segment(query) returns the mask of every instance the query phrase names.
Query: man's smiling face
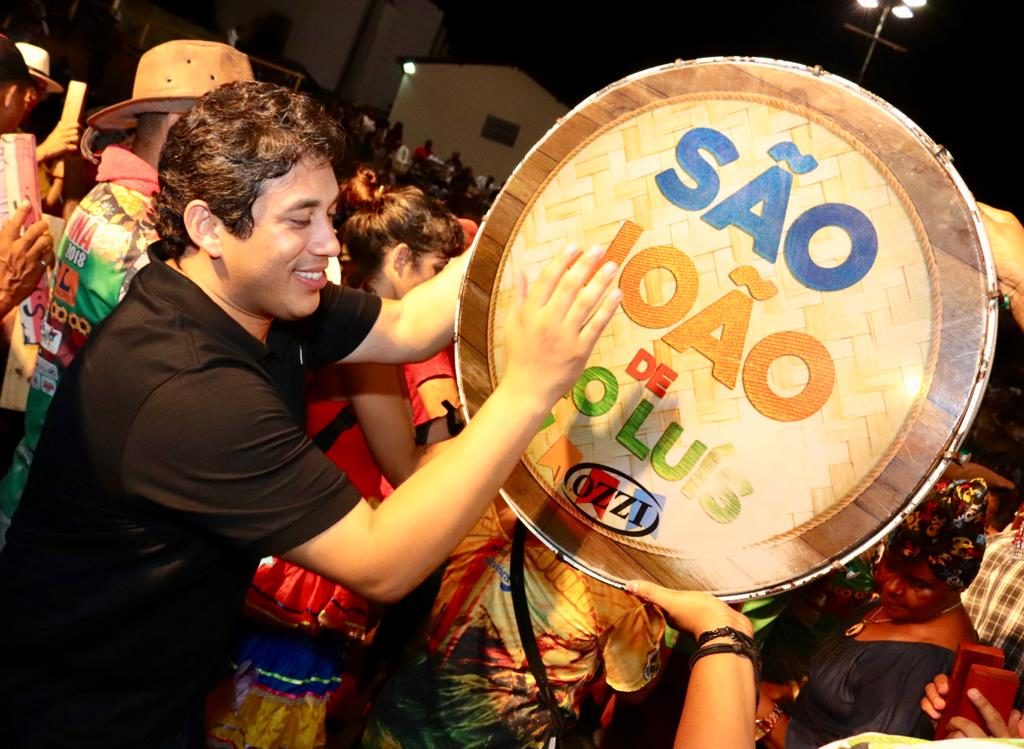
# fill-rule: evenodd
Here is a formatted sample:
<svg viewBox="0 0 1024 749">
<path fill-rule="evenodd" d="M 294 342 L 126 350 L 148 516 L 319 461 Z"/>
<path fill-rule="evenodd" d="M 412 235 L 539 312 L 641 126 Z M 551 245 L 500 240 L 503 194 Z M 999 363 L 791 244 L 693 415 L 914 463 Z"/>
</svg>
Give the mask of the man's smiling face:
<svg viewBox="0 0 1024 749">
<path fill-rule="evenodd" d="M 286 174 L 266 182 L 252 207 L 253 227 L 251 234 L 245 239 L 235 237 L 223 229 L 221 238 L 222 254 L 218 271 L 226 302 L 245 315 L 269 319 L 295 320 L 313 314 L 319 303 L 321 290 L 327 282 L 325 271 L 329 258 L 339 255 L 340 247 L 332 224 L 339 191 L 334 173 L 329 165 L 301 161 Z"/>
</svg>

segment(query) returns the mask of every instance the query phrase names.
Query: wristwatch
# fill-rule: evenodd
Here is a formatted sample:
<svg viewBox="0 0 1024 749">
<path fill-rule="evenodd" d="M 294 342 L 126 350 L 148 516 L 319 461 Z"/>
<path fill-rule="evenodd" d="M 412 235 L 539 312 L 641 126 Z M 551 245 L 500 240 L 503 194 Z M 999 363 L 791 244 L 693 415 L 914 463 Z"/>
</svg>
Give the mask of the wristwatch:
<svg viewBox="0 0 1024 749">
<path fill-rule="evenodd" d="M 759 740 L 770 734 L 779 720 L 785 713 L 778 704 L 775 704 L 771 712 L 765 718 L 759 718 L 755 720 L 755 740 Z"/>
</svg>

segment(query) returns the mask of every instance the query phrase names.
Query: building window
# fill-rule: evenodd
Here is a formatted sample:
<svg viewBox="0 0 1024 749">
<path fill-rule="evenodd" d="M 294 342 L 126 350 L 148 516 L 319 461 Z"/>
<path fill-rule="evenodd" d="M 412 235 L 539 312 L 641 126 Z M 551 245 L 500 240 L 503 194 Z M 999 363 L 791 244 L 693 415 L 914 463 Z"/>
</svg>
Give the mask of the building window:
<svg viewBox="0 0 1024 749">
<path fill-rule="evenodd" d="M 487 115 L 481 132 L 482 137 L 502 144 L 511 147 L 515 145 L 520 129 L 520 125 L 491 115 Z"/>
</svg>

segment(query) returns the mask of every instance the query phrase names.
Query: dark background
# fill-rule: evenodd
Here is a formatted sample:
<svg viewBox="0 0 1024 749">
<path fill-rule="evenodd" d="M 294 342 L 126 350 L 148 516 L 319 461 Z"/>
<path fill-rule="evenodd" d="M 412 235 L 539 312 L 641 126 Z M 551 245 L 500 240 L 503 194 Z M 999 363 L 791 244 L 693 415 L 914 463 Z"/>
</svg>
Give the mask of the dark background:
<svg viewBox="0 0 1024 749">
<path fill-rule="evenodd" d="M 736 55 L 767 57 L 823 67 L 826 71 L 855 81 L 871 40 L 843 28 L 846 22 L 873 33 L 880 11 L 861 8 L 854 0 L 677 0 L 673 2 L 638 1 L 609 4 L 559 1 L 431 0 L 444 11 L 448 50 L 454 62 L 507 64 L 523 69 L 569 107 L 610 83 L 640 70 L 682 59 Z M 910 19 L 887 18 L 883 37 L 907 49 L 903 53 L 878 44 L 862 85 L 899 109 L 952 154 L 965 181 L 979 199 L 1024 214 L 1024 198 L 1016 183 L 1024 160 L 1017 145 L 1022 136 L 1015 112 L 1022 87 L 1020 55 L 1024 47 L 1024 12 L 1019 3 L 988 0 L 931 0 Z M 156 0 L 178 14 L 207 25 L 215 25 L 209 0 Z"/>
<path fill-rule="evenodd" d="M 873 32 L 880 12 L 862 9 L 854 0 L 812 0 L 662 3 L 638 2 L 605 5 L 596 3 L 437 1 L 445 11 L 450 52 L 457 61 L 506 63 L 523 69 L 570 107 L 604 86 L 634 72 L 675 60 L 728 55 L 760 56 L 822 66 L 826 71 L 855 81 L 871 40 L 843 28 L 847 22 Z M 908 49 L 904 54 L 878 44 L 862 84 L 906 114 L 951 153 L 969 188 L 982 200 L 1024 214 L 1024 196 L 1016 184 L 1024 161 L 1020 154 L 1017 103 L 1022 87 L 1019 57 L 1024 46 L 1023 12 L 1013 6 L 982 0 L 930 0 L 911 20 L 888 17 L 882 36 Z"/>
</svg>

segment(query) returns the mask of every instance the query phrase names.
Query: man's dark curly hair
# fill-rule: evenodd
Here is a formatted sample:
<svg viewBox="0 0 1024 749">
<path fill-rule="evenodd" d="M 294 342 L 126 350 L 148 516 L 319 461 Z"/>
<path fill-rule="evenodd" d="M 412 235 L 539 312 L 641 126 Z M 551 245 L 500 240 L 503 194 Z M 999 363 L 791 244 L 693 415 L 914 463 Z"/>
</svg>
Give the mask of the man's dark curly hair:
<svg viewBox="0 0 1024 749">
<path fill-rule="evenodd" d="M 191 200 L 203 200 L 234 236 L 246 239 L 253 229 L 252 207 L 267 181 L 287 174 L 300 160 L 335 167 L 342 153 L 344 138 L 342 131 L 318 103 L 307 96 L 273 84 L 251 81 L 227 83 L 201 97 L 192 109 L 171 127 L 159 161 L 160 190 L 153 206 L 157 230 L 162 240 L 162 254 L 165 259 L 179 259 L 192 245 L 183 222 L 183 212 Z"/>
</svg>

